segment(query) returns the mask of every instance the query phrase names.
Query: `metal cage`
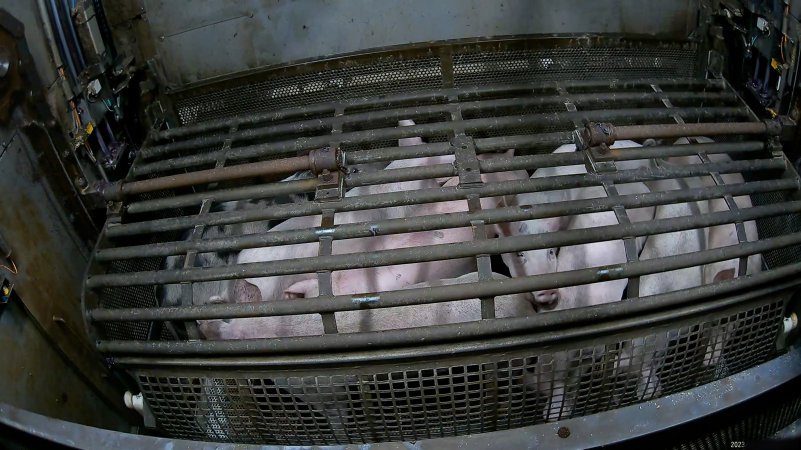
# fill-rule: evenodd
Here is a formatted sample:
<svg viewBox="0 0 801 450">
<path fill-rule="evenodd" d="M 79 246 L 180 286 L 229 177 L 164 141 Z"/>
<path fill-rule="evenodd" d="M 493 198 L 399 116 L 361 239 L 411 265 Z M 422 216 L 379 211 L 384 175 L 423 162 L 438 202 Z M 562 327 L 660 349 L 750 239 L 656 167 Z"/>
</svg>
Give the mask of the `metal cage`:
<svg viewBox="0 0 801 450">
<path fill-rule="evenodd" d="M 85 284 L 84 301 L 89 331 L 99 350 L 134 377 L 159 428 L 175 437 L 248 443 L 313 444 L 410 440 L 502 430 L 605 411 L 689 389 L 764 362 L 780 353 L 775 343 L 801 271 L 798 178 L 780 151 L 777 123 L 759 121 L 724 80 L 700 78 L 698 44 L 593 36 L 447 43 L 296 65 L 172 95 L 182 126 L 153 133 L 126 180 L 103 192 L 115 205 L 96 248 Z M 756 220 L 759 240 L 663 258 L 641 261 L 632 253 L 625 264 L 498 280 L 492 278 L 494 256 L 506 253 L 635 237 Z M 761 272 L 699 287 L 636 299 L 636 288 L 622 302 L 508 318 L 494 318 L 497 296 L 626 278 L 631 288 L 644 275 L 748 256 L 760 253 L 766 265 Z M 477 231 L 471 241 L 384 250 L 360 254 L 332 254 L 332 242 L 466 227 L 481 230 L 493 224 L 615 210 L 620 220 L 616 225 L 541 234 L 487 238 Z M 471 257 L 479 280 L 465 284 L 333 296 L 330 277 L 335 271 Z M 321 285 L 319 298 L 248 303 L 192 304 L 192 283 L 314 272 Z M 480 298 L 481 320 L 424 327 L 341 333 L 341 313 L 458 301 Z M 318 318 L 324 332 L 318 335 L 239 340 L 204 340 L 194 321 L 311 315 Z M 300 243 L 319 244 L 319 256 L 214 267 L 193 267 L 198 254 Z M 632 208 L 749 195 L 753 207 L 632 223 L 625 215 Z M 586 186 L 605 186 L 606 198 L 483 209 L 478 199 Z M 465 211 L 340 225 L 338 213 L 429 203 L 466 200 Z M 202 239 L 205 228 L 310 215 L 323 216 L 319 227 Z M 711 175 L 715 186 L 619 196 L 614 187 L 625 183 Z M 360 196 L 344 195 L 354 187 L 455 176 L 460 185 Z M 584 164 L 588 173 L 493 183 L 482 182 L 480 174 Z M 356 165 L 451 153 L 456 163 L 371 172 L 351 170 Z M 257 209 L 213 212 L 214 203 L 288 195 L 314 195 L 315 199 Z M 701 164 L 622 170 L 621 162 L 686 155 L 699 156 Z M 651 354 L 661 390 L 643 393 L 637 386 L 640 371 L 620 369 L 644 364 L 642 354 Z M 157 285 L 186 286 L 189 300 L 178 306 L 160 306 Z M 657 140 L 656 145 L 608 151 L 614 139 Z M 674 139 L 706 135 L 716 142 L 675 145 Z M 305 169 L 318 176 L 279 183 L 281 177 Z M 164 269 L 164 257 L 184 256 L 183 268 Z M 743 173 L 744 183 L 722 184 L 720 174 Z M 423 145 L 399 147 L 398 139 L 423 137 Z M 575 142 L 580 151 L 556 154 L 554 147 Z M 515 149 L 515 156 L 484 159 L 480 155 Z M 712 162 L 707 155 L 728 154 L 732 161 Z M 414 126 L 396 127 L 403 118 L 416 121 Z"/>
</svg>

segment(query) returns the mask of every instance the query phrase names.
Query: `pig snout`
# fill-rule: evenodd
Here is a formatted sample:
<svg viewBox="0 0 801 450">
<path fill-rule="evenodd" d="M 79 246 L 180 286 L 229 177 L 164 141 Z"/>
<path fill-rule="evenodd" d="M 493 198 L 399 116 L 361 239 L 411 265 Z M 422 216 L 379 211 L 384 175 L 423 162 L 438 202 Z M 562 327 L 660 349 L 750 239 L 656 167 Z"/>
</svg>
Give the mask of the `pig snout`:
<svg viewBox="0 0 801 450">
<path fill-rule="evenodd" d="M 534 301 L 536 303 L 539 305 L 551 305 L 559 300 L 559 293 L 557 289 L 547 289 L 549 290 L 544 290 L 533 293 Z"/>
</svg>

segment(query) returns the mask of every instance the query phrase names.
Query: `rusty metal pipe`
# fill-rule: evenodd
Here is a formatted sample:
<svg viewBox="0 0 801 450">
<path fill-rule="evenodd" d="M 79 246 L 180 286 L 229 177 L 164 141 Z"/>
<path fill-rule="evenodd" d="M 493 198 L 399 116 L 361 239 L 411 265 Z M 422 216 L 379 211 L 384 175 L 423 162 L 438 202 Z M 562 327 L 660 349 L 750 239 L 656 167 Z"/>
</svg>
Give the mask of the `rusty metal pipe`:
<svg viewBox="0 0 801 450">
<path fill-rule="evenodd" d="M 679 114 L 687 120 L 705 120 L 749 117 L 748 109 L 741 107 L 685 107 L 672 109 L 660 108 L 636 108 L 613 110 L 597 110 L 519 115 L 463 120 L 457 123 L 451 122 L 437 122 L 404 127 L 398 127 L 346 132 L 337 135 L 336 140 L 342 144 L 359 144 L 373 142 L 380 139 L 391 140 L 414 137 L 424 137 L 449 133 L 455 125 L 461 127 L 467 132 L 471 132 L 506 129 L 527 126 L 549 126 L 562 125 L 572 128 L 575 121 L 627 121 L 672 119 L 674 115 Z M 226 151 L 226 161 L 294 153 L 328 146 L 333 138 L 329 135 L 325 135 L 238 147 Z M 216 161 L 216 155 L 212 153 L 204 153 L 175 158 L 174 163 L 186 167 Z M 398 116 L 399 120 L 410 116 Z"/>
<path fill-rule="evenodd" d="M 763 170 L 786 170 L 785 161 L 780 159 L 753 160 L 686 166 L 639 169 L 596 174 L 582 174 L 485 184 L 468 190 L 455 187 L 426 189 L 413 191 L 395 192 L 357 197 L 346 197 L 337 202 L 330 202 L 324 207 L 333 208 L 338 212 L 351 211 L 466 199 L 469 194 L 482 197 L 493 197 L 540 191 L 601 185 L 605 182 L 618 183 L 627 183 L 660 179 L 702 176 L 712 171 L 723 173 L 749 172 Z M 105 229 L 108 237 L 115 237 L 185 229 L 200 225 L 222 225 L 320 214 L 324 206 L 317 203 L 277 205 L 267 210 L 234 211 L 222 213 L 210 213 L 200 216 L 187 216 L 121 224 L 111 224 Z M 275 183 L 271 187 L 278 188 L 284 183 Z"/>
<path fill-rule="evenodd" d="M 307 170 L 317 173 L 327 170 L 339 170 L 335 152 L 327 147 L 322 149 L 313 150 L 307 155 L 238 165 L 204 170 L 138 181 L 118 182 L 117 186 L 103 191 L 104 199 L 109 200 L 120 200 L 125 196 L 215 182 L 291 173 Z"/>
<path fill-rule="evenodd" d="M 128 205 L 128 212 L 133 214 L 196 205 L 206 199 L 217 201 L 230 201 L 265 196 L 272 191 L 273 184 L 256 187 L 234 188 L 133 202 Z M 765 148 L 763 143 L 755 142 L 731 143 L 697 144 L 673 146 L 664 146 L 630 149 L 615 149 L 613 153 L 597 160 L 624 160 L 689 155 L 702 151 L 709 153 L 733 153 L 759 150 Z M 430 167 L 400 170 L 394 169 L 382 171 L 377 174 L 357 173 L 350 174 L 345 180 L 345 187 L 350 188 L 371 184 L 436 178 L 455 175 L 453 167 Z M 582 164 L 583 160 L 579 153 L 549 154 L 487 160 L 479 162 L 482 173 L 556 166 L 562 164 Z M 347 153 L 343 154 L 343 159 L 350 164 L 359 164 L 385 160 L 381 155 L 380 150 L 388 150 L 393 159 L 401 159 L 448 154 L 453 151 L 449 143 L 359 151 L 355 158 Z M 307 192 L 313 190 L 315 186 L 298 186 L 298 191 L 283 191 L 283 194 Z"/>
<path fill-rule="evenodd" d="M 556 232 L 537 235 L 516 236 L 493 239 L 386 250 L 357 254 L 344 254 L 235 265 L 223 267 L 195 268 L 114 274 L 104 274 L 87 277 L 85 286 L 89 289 L 138 285 L 158 285 L 175 283 L 250 278 L 308 273 L 323 270 L 346 270 L 473 257 L 483 254 L 499 254 L 558 247 L 671 232 L 753 220 L 801 211 L 801 200 L 779 204 L 773 204 L 732 211 L 718 212 L 700 216 L 689 216 L 635 223 Z"/>
<path fill-rule="evenodd" d="M 744 135 L 751 134 L 767 134 L 770 128 L 763 122 L 702 123 L 662 124 L 617 126 L 607 123 L 597 123 L 593 122 L 587 124 L 582 133 L 584 144 L 588 146 L 597 146 L 602 144 L 611 145 L 617 140 L 624 140 L 654 138 L 674 138 L 690 136 L 712 136 L 738 134 Z"/>
<path fill-rule="evenodd" d="M 612 210 L 615 205 L 631 208 L 637 208 L 720 198 L 725 195 L 738 196 L 799 189 L 798 183 L 790 178 L 692 189 L 619 196 L 614 198 L 598 198 L 537 205 L 525 205 L 472 212 L 462 212 L 443 215 L 421 216 L 372 222 L 336 225 L 328 230 L 329 236 L 337 240 L 463 227 L 467 227 L 478 220 L 490 224 L 592 213 Z M 228 251 L 271 246 L 317 242 L 323 230 L 319 228 L 283 231 L 202 240 L 169 242 L 102 249 L 96 250 L 95 259 L 101 261 L 180 255 L 190 251 L 205 252 Z"/>
<path fill-rule="evenodd" d="M 93 309 L 88 312 L 90 320 L 97 322 L 130 322 L 135 321 L 228 319 L 353 311 L 417 305 L 505 295 L 622 279 L 698 266 L 801 244 L 801 232 L 773 238 L 685 254 L 600 267 L 526 276 L 500 280 L 364 294 L 327 296 L 305 299 L 297 299 L 290 302 L 274 301 L 155 308 Z"/>
</svg>

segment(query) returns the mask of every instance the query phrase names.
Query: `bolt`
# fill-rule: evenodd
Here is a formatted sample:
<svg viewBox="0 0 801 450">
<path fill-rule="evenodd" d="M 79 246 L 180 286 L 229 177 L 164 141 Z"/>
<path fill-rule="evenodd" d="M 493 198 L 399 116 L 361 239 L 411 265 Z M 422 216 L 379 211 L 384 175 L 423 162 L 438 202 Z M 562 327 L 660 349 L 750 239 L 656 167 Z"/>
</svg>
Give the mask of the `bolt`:
<svg viewBox="0 0 801 450">
<path fill-rule="evenodd" d="M 166 36 L 163 35 L 159 36 L 159 40 L 162 41 L 166 40 L 165 39 L 165 37 Z"/>
<path fill-rule="evenodd" d="M 565 438 L 569 437 L 570 433 L 570 432 L 569 428 L 565 427 L 560 427 L 557 432 L 557 435 L 561 438 Z"/>
</svg>

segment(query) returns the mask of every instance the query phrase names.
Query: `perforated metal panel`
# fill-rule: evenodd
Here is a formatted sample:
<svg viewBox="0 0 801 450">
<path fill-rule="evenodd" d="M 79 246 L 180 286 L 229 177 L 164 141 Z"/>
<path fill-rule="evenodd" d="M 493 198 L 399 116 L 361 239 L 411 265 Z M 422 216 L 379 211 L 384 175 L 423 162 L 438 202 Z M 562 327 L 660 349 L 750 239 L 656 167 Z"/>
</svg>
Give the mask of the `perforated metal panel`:
<svg viewBox="0 0 801 450">
<path fill-rule="evenodd" d="M 618 38 L 593 36 L 582 39 L 544 39 L 493 41 L 489 43 L 453 44 L 408 50 L 394 50 L 358 56 L 346 61 L 335 60 L 320 64 L 309 63 L 271 72 L 265 81 L 258 79 L 266 75 L 257 74 L 229 83 L 232 87 L 222 88 L 211 86 L 174 94 L 175 106 L 182 124 L 189 124 L 238 115 L 331 101 L 336 99 L 395 94 L 416 90 L 479 85 L 572 79 L 622 79 L 643 77 L 684 78 L 695 76 L 697 68 L 697 45 L 689 43 L 647 42 L 628 41 Z M 555 45 L 563 48 L 548 48 Z"/>
<path fill-rule="evenodd" d="M 520 350 L 466 358 L 456 365 L 448 360 L 412 364 L 402 363 L 390 369 L 385 366 L 341 368 L 335 367 L 316 372 L 244 369 L 233 372 L 212 371 L 206 374 L 180 368 L 164 370 L 138 369 L 133 371 L 160 426 L 174 436 L 206 440 L 249 443 L 272 443 L 297 445 L 356 442 L 408 441 L 509 429 L 605 411 L 689 389 L 766 361 L 775 353 L 775 340 L 785 302 L 776 301 L 727 314 L 719 319 L 690 321 L 677 326 L 661 327 L 632 338 L 604 337 L 596 340 L 529 350 Z M 625 365 L 643 366 L 620 356 L 626 348 L 637 354 L 653 354 L 658 369 L 653 375 L 661 380 L 660 391 L 638 392 L 638 374 Z M 719 356 L 722 362 L 705 366 L 704 359 Z M 570 382 L 564 391 L 552 379 Z"/>
</svg>

